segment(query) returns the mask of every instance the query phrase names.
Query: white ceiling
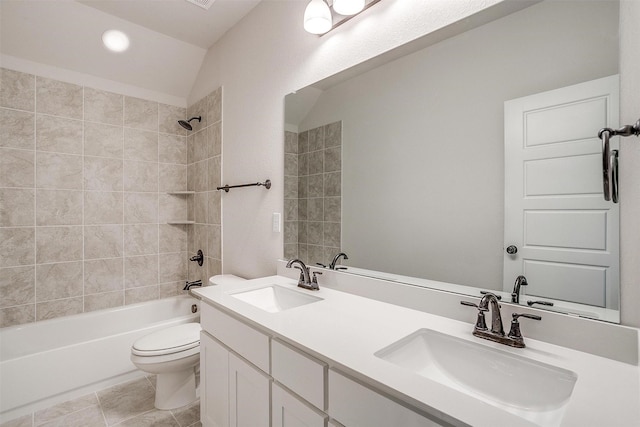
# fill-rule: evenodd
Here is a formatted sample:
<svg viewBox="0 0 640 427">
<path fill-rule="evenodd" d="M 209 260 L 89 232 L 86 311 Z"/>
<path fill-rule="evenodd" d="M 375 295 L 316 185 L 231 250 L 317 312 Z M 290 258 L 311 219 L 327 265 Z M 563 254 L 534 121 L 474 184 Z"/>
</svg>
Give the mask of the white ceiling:
<svg viewBox="0 0 640 427">
<path fill-rule="evenodd" d="M 0 0 L 0 51 L 6 60 L 6 56 L 88 75 L 183 99 L 187 99 L 208 48 L 256 6 L 262 0 L 215 0 L 210 9 L 205 10 L 184 0 Z M 118 54 L 107 51 L 102 45 L 101 36 L 104 31 L 112 28 L 121 30 L 130 35 L 131 45 L 128 51 Z"/>
</svg>

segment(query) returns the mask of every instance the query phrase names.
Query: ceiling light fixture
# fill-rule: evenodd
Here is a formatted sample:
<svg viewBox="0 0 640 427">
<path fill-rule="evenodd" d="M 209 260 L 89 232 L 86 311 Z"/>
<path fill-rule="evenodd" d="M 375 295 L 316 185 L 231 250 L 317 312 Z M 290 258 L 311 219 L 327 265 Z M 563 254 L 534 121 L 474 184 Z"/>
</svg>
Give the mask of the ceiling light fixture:
<svg viewBox="0 0 640 427">
<path fill-rule="evenodd" d="M 108 30 L 103 33 L 102 38 L 103 43 L 106 48 L 114 52 L 124 52 L 129 48 L 130 42 L 128 37 L 125 33 L 118 30 Z"/>
<path fill-rule="evenodd" d="M 354 15 L 360 12 L 364 9 L 365 4 L 365 0 L 334 0 L 333 5 L 333 10 L 337 13 L 341 15 L 349 16 Z"/>
<path fill-rule="evenodd" d="M 304 29 L 308 32 L 314 34 L 323 34 L 329 31 L 332 26 L 332 15 L 329 6 L 322 0 L 312 0 L 306 7 L 304 15 Z"/>
<path fill-rule="evenodd" d="M 308 32 L 313 34 L 322 35 L 332 30 L 380 1 L 381 0 L 311 0 L 305 9 L 304 18 L 304 29 Z"/>
</svg>

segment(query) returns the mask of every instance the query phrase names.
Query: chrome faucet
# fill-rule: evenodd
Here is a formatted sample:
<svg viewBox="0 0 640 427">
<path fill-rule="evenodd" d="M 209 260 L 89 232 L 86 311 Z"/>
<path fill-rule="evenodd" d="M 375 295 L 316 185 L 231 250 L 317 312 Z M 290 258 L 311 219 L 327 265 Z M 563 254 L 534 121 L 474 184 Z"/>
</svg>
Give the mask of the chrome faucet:
<svg viewBox="0 0 640 427">
<path fill-rule="evenodd" d="M 513 290 L 511 296 L 511 302 L 515 303 L 519 303 L 521 286 L 525 286 L 529 284 L 528 283 L 526 277 L 522 275 L 519 275 L 516 279 L 515 281 Z"/>
<path fill-rule="evenodd" d="M 313 272 L 313 279 L 311 279 L 309 270 L 307 266 L 301 260 L 297 259 L 290 259 L 286 265 L 286 268 L 295 268 L 301 271 L 298 282 L 298 287 L 310 290 L 319 290 L 319 286 L 318 284 L 316 274 L 323 274 L 320 272 Z M 299 264 L 295 266 L 294 264 Z"/>
<path fill-rule="evenodd" d="M 511 327 L 509 333 L 505 336 L 501 315 L 499 302 L 496 295 L 488 292 L 483 296 L 478 305 L 465 301 L 461 301 L 462 305 L 472 306 L 478 308 L 478 314 L 472 335 L 485 339 L 518 348 L 525 348 L 524 340 L 521 334 L 518 318 L 523 317 L 541 321 L 540 316 L 523 313 L 525 314 L 512 313 Z M 488 330 L 484 316 L 486 312 L 491 310 L 491 329 Z"/>
<path fill-rule="evenodd" d="M 347 260 L 349 259 L 346 253 L 341 252 L 335 256 L 329 266 L 329 269 L 333 270 L 340 269 L 347 269 L 344 267 L 337 267 L 336 269 L 336 264 L 342 256 L 345 259 L 343 260 Z"/>
</svg>

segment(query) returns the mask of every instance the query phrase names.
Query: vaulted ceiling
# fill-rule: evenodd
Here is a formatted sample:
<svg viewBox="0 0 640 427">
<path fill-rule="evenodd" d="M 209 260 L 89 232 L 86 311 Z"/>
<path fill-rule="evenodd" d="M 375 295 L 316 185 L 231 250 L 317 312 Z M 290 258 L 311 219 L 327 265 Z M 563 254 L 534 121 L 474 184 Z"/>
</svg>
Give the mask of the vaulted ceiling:
<svg viewBox="0 0 640 427">
<path fill-rule="evenodd" d="M 22 60 L 73 71 L 186 99 L 194 82 L 208 48 L 212 45 L 257 5 L 262 0 L 214 0 L 208 11 L 184 0 L 1 0 L 0 5 L 0 52 L 5 60 L 12 59 Z M 105 49 L 101 40 L 102 33 L 109 29 L 118 29 L 128 34 L 132 44 L 127 52 L 116 54 Z"/>
</svg>

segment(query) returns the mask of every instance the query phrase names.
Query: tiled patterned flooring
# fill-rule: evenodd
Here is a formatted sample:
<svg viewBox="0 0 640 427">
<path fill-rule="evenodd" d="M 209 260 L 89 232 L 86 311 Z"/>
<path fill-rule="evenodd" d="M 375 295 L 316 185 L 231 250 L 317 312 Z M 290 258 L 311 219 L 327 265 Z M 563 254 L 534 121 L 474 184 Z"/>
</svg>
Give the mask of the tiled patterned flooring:
<svg viewBox="0 0 640 427">
<path fill-rule="evenodd" d="M 201 427 L 199 401 L 171 411 L 162 411 L 154 408 L 155 390 L 155 377 L 147 377 L 113 386 L 107 389 L 47 408 L 2 424 L 0 427 L 131 427 Z"/>
</svg>

